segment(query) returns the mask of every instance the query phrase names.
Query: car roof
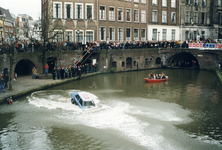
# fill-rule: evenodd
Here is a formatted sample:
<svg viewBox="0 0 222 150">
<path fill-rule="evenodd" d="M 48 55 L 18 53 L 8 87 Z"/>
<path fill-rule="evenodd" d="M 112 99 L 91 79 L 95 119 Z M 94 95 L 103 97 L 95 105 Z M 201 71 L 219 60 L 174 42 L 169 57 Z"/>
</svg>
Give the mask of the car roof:
<svg viewBox="0 0 222 150">
<path fill-rule="evenodd" d="M 74 95 L 78 94 L 81 98 L 83 101 L 90 101 L 94 100 L 90 97 L 88 92 L 78 92 Z"/>
</svg>

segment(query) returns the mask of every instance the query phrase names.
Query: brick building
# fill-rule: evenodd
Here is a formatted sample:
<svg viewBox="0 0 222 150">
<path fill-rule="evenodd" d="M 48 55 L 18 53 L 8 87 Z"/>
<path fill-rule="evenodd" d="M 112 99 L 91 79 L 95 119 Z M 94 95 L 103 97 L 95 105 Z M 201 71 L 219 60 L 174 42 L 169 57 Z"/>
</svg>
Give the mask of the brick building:
<svg viewBox="0 0 222 150">
<path fill-rule="evenodd" d="M 57 1 L 51 0 L 42 0 L 42 16 L 51 15 L 53 19 L 54 28 L 57 28 L 58 31 L 62 31 L 63 34 L 56 36 L 55 41 L 61 41 L 64 39 L 68 41 L 107 41 L 105 40 L 114 41 L 120 41 L 147 40 L 147 10 L 148 6 L 147 4 L 147 0 L 112 0 L 108 1 L 100 0 L 61 0 Z"/>
</svg>

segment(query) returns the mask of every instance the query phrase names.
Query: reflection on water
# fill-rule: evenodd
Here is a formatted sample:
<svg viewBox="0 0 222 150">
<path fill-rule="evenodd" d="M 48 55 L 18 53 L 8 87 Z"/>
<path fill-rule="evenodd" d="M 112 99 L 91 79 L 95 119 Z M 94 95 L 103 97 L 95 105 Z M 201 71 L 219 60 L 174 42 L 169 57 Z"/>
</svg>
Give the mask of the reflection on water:
<svg viewBox="0 0 222 150">
<path fill-rule="evenodd" d="M 146 70 L 148 71 L 131 72 L 100 75 L 73 82 L 56 87 L 47 90 L 34 92 L 27 97 L 14 102 L 11 106 L 6 105 L 0 106 L 0 116 L 4 122 L 0 127 L 0 147 L 3 149 L 101 149 L 193 149 L 220 149 L 222 145 L 221 128 L 222 126 L 220 121 L 222 112 L 221 105 L 221 87 L 213 73 L 204 71 L 184 70 Z M 78 106 L 71 104 L 71 92 L 85 91 L 90 92 L 97 106 L 96 108 L 83 112 Z M 149 72 L 161 73 L 163 72 L 170 77 L 167 82 L 157 83 L 146 83 L 144 79 Z M 212 77 L 208 81 L 204 81 L 208 77 Z M 93 84 L 97 88 L 91 88 Z"/>
</svg>

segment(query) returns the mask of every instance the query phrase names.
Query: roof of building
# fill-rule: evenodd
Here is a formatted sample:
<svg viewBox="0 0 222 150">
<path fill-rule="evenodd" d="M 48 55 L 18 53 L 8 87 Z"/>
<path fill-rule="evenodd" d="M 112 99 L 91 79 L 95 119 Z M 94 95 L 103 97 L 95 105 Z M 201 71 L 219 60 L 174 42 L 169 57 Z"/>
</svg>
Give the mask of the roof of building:
<svg viewBox="0 0 222 150">
<path fill-rule="evenodd" d="M 5 16 L 6 19 L 10 21 L 13 21 L 13 19 L 8 9 L 3 9 L 5 8 L 0 7 L 0 15 L 1 15 Z"/>
</svg>

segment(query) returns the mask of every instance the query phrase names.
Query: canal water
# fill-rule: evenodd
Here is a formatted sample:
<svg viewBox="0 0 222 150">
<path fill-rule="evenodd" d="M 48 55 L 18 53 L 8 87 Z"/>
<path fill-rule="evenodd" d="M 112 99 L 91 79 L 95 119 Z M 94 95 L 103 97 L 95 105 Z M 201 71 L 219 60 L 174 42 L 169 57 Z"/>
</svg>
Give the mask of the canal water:
<svg viewBox="0 0 222 150">
<path fill-rule="evenodd" d="M 222 90 L 216 75 L 212 72 L 197 70 L 157 69 L 150 70 L 99 75 L 83 79 L 45 90 L 35 92 L 16 100 L 12 105 L 4 104 L 0 106 L 0 149 L 28 149 L 37 150 L 41 149 L 52 150 L 71 149 L 84 150 L 88 149 L 95 150 L 194 150 L 217 150 L 222 149 Z M 78 91 L 86 91 L 91 93 L 91 97 L 95 100 L 96 108 L 86 111 L 82 111 L 78 106 L 71 104 L 71 93 Z M 167 82 L 159 83 L 146 83 L 144 79 L 150 72 L 159 73 L 163 72 L 170 77 Z M 91 88 L 94 84 L 95 88 Z"/>
</svg>

